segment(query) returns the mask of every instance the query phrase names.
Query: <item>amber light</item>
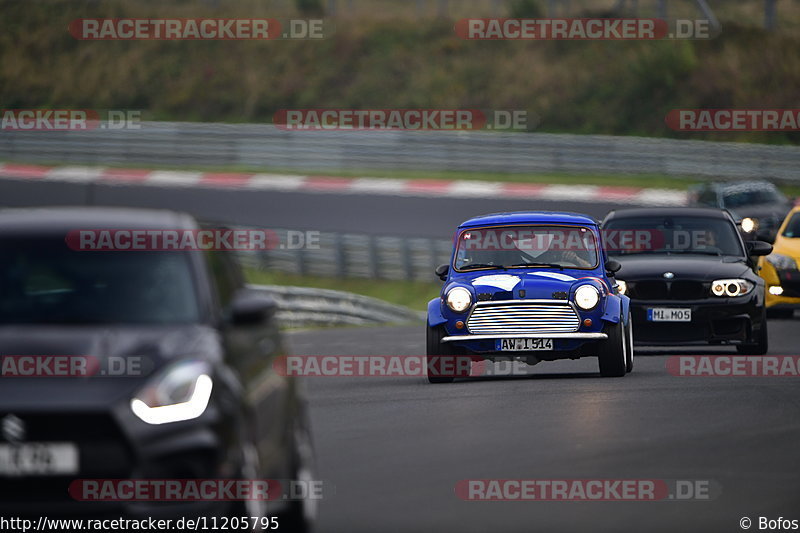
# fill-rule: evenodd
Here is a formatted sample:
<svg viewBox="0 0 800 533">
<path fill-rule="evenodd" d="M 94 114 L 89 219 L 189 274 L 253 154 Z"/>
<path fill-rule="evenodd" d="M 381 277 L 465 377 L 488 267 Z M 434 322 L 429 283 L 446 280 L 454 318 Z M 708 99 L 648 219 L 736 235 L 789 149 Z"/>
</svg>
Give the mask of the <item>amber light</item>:
<svg viewBox="0 0 800 533">
<path fill-rule="evenodd" d="M 586 327 L 590 327 L 593 323 L 591 319 L 589 318 L 587 318 L 583 320 L 583 325 Z"/>
<path fill-rule="evenodd" d="M 457 321 L 455 324 L 456 328 L 459 329 L 463 329 L 464 327 L 464 322 L 462 321 Z"/>
</svg>

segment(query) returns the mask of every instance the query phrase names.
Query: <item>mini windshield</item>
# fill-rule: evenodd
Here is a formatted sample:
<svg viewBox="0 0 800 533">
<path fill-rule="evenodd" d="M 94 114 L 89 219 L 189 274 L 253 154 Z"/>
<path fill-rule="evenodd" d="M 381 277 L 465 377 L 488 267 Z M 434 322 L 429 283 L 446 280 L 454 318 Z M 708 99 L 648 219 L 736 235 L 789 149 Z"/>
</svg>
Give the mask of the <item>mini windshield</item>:
<svg viewBox="0 0 800 533">
<path fill-rule="evenodd" d="M 598 262 L 597 244 L 594 233 L 587 227 L 549 226 L 537 225 L 535 226 L 511 226 L 471 229 L 464 231 L 459 235 L 454 264 L 456 270 L 461 271 L 485 269 L 539 267 L 548 268 L 567 268 L 590 269 L 595 268 Z"/>
</svg>

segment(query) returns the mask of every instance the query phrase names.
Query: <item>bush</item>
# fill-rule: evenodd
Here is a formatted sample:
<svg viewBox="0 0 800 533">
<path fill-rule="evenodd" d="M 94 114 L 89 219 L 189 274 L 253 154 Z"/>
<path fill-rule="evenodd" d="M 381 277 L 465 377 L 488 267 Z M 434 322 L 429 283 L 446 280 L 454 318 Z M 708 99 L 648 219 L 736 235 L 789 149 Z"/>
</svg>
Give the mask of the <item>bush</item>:
<svg viewBox="0 0 800 533">
<path fill-rule="evenodd" d="M 514 0 L 510 3 L 509 12 L 509 18 L 540 18 L 544 16 L 544 12 L 539 1 L 540 0 Z"/>
<path fill-rule="evenodd" d="M 324 15 L 324 11 L 323 0 L 295 0 L 297 9 L 302 15 L 307 16 L 318 17 Z"/>
</svg>

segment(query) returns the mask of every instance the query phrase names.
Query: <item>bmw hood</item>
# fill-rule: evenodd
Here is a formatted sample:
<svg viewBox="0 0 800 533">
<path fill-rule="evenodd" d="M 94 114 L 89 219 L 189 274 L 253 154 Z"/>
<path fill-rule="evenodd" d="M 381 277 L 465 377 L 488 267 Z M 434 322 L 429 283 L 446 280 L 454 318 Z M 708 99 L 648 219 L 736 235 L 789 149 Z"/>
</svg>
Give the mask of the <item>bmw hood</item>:
<svg viewBox="0 0 800 533">
<path fill-rule="evenodd" d="M 620 280 L 631 281 L 646 279 L 662 279 L 669 277 L 677 280 L 682 279 L 689 279 L 699 281 L 712 281 L 716 279 L 743 277 L 750 269 L 743 261 L 736 259 L 697 255 L 688 256 L 658 255 L 644 255 L 640 257 L 614 257 L 623 266 L 615 276 Z M 674 276 L 664 276 L 669 273 Z"/>
</svg>

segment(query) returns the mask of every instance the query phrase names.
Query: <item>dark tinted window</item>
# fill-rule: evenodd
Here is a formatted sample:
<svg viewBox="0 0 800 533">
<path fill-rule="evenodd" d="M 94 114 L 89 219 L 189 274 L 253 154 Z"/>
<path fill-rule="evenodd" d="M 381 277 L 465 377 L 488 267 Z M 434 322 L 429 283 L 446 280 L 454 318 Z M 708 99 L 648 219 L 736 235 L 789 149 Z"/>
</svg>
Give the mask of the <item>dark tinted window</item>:
<svg viewBox="0 0 800 533">
<path fill-rule="evenodd" d="M 200 316 L 189 258 L 185 253 L 137 251 L 120 252 L 106 251 L 76 251 L 68 249 L 63 239 L 38 239 L 0 239 L 0 323 L 5 324 L 168 324 L 197 322 Z"/>
<path fill-rule="evenodd" d="M 615 218 L 606 223 L 603 229 L 604 239 L 614 240 L 615 245 L 606 245 L 609 255 L 654 254 L 699 254 L 744 256 L 735 226 L 728 219 L 697 216 L 653 216 L 649 217 Z"/>
<path fill-rule="evenodd" d="M 763 187 L 765 188 L 757 188 L 726 191 L 723 195 L 724 208 L 734 209 L 743 206 L 760 204 L 779 203 L 785 201 L 785 199 L 780 192 L 771 188 Z"/>
<path fill-rule="evenodd" d="M 794 213 L 791 218 L 787 224 L 782 234 L 784 236 L 790 238 L 800 238 L 800 213 Z"/>
</svg>

